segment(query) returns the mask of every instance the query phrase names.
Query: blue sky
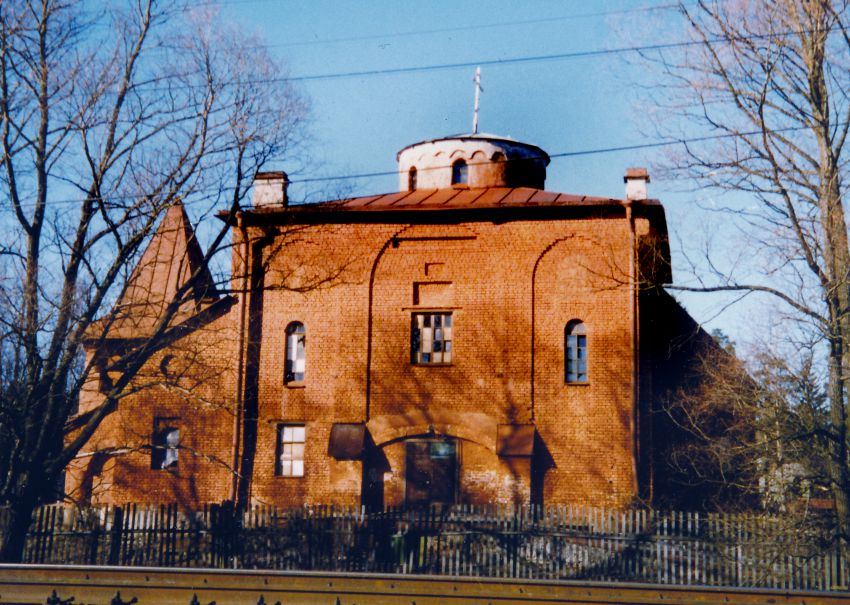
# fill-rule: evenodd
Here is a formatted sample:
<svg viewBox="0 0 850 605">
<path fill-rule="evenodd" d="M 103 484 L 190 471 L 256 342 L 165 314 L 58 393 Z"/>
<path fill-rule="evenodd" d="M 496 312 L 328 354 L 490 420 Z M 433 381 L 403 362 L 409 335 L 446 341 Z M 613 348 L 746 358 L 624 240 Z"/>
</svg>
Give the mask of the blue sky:
<svg viewBox="0 0 850 605">
<path fill-rule="evenodd" d="M 275 0 L 234 1 L 223 5 L 223 12 L 264 37 L 274 54 L 286 62 L 293 77 L 461 63 L 472 63 L 618 47 L 611 35 L 615 20 L 646 17 L 645 12 L 620 12 L 668 3 L 663 0 L 582 2 L 571 0 L 555 2 L 351 2 Z M 368 173 L 395 169 L 395 152 L 413 142 L 472 130 L 473 67 L 418 72 L 348 77 L 299 82 L 311 99 L 316 149 L 328 174 Z M 480 130 L 534 143 L 553 153 L 644 142 L 631 103 L 635 97 L 623 77 L 624 65 L 614 56 L 483 66 Z M 619 196 L 622 190 L 622 174 L 627 165 L 646 164 L 652 155 L 635 153 L 554 160 L 549 170 L 548 189 Z M 396 178 L 359 179 L 357 192 L 370 193 L 395 190 Z M 285 157 L 279 167 L 286 168 Z"/>
<path fill-rule="evenodd" d="M 422 2 L 299 0 L 223 0 L 222 14 L 262 37 L 295 78 L 412 67 L 481 62 L 621 48 L 634 44 L 636 38 L 624 39 L 623 31 L 643 30 L 650 21 L 663 26 L 647 28 L 646 44 L 681 41 L 685 36 L 667 0 L 434 1 Z M 625 60 L 629 55 L 616 54 L 482 66 L 480 130 L 536 144 L 551 154 L 634 145 L 656 140 L 639 104 L 640 86 L 652 86 L 653 73 Z M 290 173 L 293 179 L 394 171 L 396 152 L 412 142 L 471 131 L 474 66 L 388 74 L 301 80 L 298 84 L 311 100 L 313 155 L 320 163 L 309 173 Z M 660 158 L 656 149 L 552 159 L 546 189 L 571 193 L 623 197 L 622 175 L 628 166 L 650 166 Z M 649 194 L 664 201 L 673 237 L 688 239 L 705 224 L 697 194 L 681 193 L 682 185 L 654 177 Z M 746 323 L 736 310 L 719 313 L 727 301 L 707 295 L 679 296 L 697 319 L 739 338 Z M 395 175 L 349 180 L 356 196 L 397 190 Z M 287 158 L 281 158 L 269 168 L 288 169 Z M 680 258 L 674 257 L 674 276 L 682 276 Z M 294 188 L 294 197 L 305 195 L 303 186 Z"/>
</svg>

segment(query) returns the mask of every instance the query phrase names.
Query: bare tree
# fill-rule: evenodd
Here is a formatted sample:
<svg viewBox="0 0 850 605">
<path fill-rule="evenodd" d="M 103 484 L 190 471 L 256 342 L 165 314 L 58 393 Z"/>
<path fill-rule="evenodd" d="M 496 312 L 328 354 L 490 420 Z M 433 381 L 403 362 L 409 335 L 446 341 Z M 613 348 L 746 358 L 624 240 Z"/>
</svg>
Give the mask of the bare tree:
<svg viewBox="0 0 850 605">
<path fill-rule="evenodd" d="M 707 186 L 743 194 L 748 202 L 732 207 L 733 220 L 742 221 L 749 245 L 745 255 L 754 262 L 739 264 L 731 274 L 710 263 L 694 290 L 756 292 L 769 295 L 785 311 L 786 332 L 804 335 L 804 341 L 815 343 L 827 375 L 825 388 L 829 410 L 830 481 L 842 538 L 850 539 L 850 466 L 848 462 L 848 390 L 850 378 L 850 259 L 844 201 L 847 192 L 848 154 L 845 147 L 850 117 L 850 4 L 845 0 L 699 0 L 679 7 L 693 38 L 690 45 L 653 56 L 667 78 L 662 104 L 667 117 L 663 129 L 671 135 L 672 111 L 682 118 L 678 138 L 686 139 L 700 126 L 711 139 L 685 145 L 685 152 L 673 159 L 677 174 Z"/>
<path fill-rule="evenodd" d="M 106 387 L 103 401 L 68 438 L 65 425 L 94 366 L 81 355 L 83 339 L 104 339 L 115 319 L 113 305 L 120 297 L 135 261 L 165 212 L 179 202 L 202 214 L 222 205 L 235 214 L 254 174 L 270 157 L 290 152 L 302 139 L 306 102 L 285 80 L 260 43 L 223 24 L 213 13 L 196 11 L 189 6 L 153 0 L 130 1 L 118 6 L 72 0 L 11 0 L 0 4 L 0 180 L 4 189 L 0 260 L 0 501 L 9 503 L 13 517 L 4 537 L 0 560 L 19 561 L 32 511 L 53 486 L 56 478 L 124 393 L 136 373 L 175 331 L 176 317 L 208 273 L 209 258 L 223 245 L 227 227 L 210 236 L 212 242 L 194 276 L 165 303 L 145 338 L 110 358 L 113 380 Z"/>
</svg>

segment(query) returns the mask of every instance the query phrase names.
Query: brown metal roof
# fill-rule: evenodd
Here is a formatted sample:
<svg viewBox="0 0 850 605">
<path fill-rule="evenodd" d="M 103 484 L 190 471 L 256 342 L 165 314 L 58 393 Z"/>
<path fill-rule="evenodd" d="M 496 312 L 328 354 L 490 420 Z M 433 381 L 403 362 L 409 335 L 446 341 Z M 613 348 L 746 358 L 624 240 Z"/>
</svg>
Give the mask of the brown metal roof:
<svg viewBox="0 0 850 605">
<path fill-rule="evenodd" d="M 318 203 L 284 206 L 255 208 L 247 211 L 257 214 L 272 214 L 277 212 L 352 211 L 422 210 L 503 208 L 577 206 L 615 206 L 622 205 L 623 201 L 619 199 L 567 194 L 547 191 L 524 187 L 511 188 L 507 187 L 422 189 L 338 200 Z M 656 200 L 649 200 L 640 203 L 646 205 L 661 205 Z"/>
<path fill-rule="evenodd" d="M 660 236 L 661 254 L 665 259 L 669 259 L 666 221 L 661 203 L 654 199 L 631 201 L 621 199 L 560 193 L 525 187 L 485 187 L 481 188 L 454 187 L 441 189 L 421 189 L 315 203 L 246 208 L 236 216 L 247 225 L 302 223 L 428 223 L 552 219 L 558 220 L 573 216 L 624 216 L 624 206 L 630 206 L 641 216 L 649 218 Z M 217 214 L 223 220 L 233 220 L 227 211 Z M 670 282 L 669 272 L 663 283 Z"/>
</svg>

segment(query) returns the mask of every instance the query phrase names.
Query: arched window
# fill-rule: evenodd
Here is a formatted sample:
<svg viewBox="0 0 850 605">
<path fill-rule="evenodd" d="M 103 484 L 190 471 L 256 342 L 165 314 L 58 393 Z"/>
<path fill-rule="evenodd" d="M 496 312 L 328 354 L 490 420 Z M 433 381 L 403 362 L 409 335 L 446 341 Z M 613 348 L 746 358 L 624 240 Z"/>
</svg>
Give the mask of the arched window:
<svg viewBox="0 0 850 605">
<path fill-rule="evenodd" d="M 291 322 L 286 329 L 286 344 L 285 375 L 284 379 L 285 383 L 300 382 L 304 381 L 306 360 L 305 350 L 306 334 L 305 328 L 303 324 L 299 322 Z"/>
<path fill-rule="evenodd" d="M 578 320 L 573 320 L 568 323 L 565 329 L 565 383 L 586 383 L 588 380 L 587 365 L 587 341 L 586 328 L 584 323 Z"/>
<path fill-rule="evenodd" d="M 452 185 L 459 184 L 468 184 L 468 166 L 464 159 L 459 159 L 452 164 Z"/>
<path fill-rule="evenodd" d="M 415 191 L 417 188 L 417 171 L 416 167 L 410 167 L 408 175 L 408 191 Z"/>
<path fill-rule="evenodd" d="M 156 417 L 154 423 L 151 456 L 151 468 L 156 470 L 176 468 L 178 463 L 180 443 L 180 439 L 179 418 L 168 418 Z"/>
<path fill-rule="evenodd" d="M 499 152 L 495 152 L 491 157 L 491 161 L 496 163 L 505 161 L 505 156 L 503 153 Z"/>
</svg>

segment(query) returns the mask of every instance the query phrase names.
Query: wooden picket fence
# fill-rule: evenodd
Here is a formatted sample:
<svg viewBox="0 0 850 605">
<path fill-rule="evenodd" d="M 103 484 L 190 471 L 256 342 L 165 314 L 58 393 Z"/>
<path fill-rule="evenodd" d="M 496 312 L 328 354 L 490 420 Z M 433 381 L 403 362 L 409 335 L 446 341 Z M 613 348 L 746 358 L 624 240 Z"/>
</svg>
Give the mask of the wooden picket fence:
<svg viewBox="0 0 850 605">
<path fill-rule="evenodd" d="M 648 582 L 670 584 L 828 590 L 846 590 L 850 582 L 849 553 L 838 548 L 828 516 L 807 517 L 611 509 L 570 506 L 454 506 L 419 510 L 389 509 L 377 512 L 334 506 L 312 506 L 294 509 L 259 506 L 240 512 L 227 502 L 190 513 L 176 507 L 133 505 L 84 509 L 62 505 L 43 506 L 35 513 L 25 552 L 26 563 L 381 572 L 515 578 Z M 7 513 L 0 509 L 0 529 L 6 524 Z"/>
</svg>

